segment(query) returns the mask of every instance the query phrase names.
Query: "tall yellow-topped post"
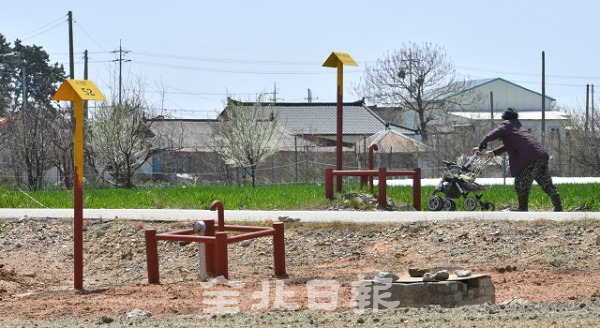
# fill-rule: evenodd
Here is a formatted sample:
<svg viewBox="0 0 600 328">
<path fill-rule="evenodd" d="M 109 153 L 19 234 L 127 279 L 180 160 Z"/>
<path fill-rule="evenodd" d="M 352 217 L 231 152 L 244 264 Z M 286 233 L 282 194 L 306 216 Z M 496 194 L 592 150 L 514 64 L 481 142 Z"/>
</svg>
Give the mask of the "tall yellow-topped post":
<svg viewBox="0 0 600 328">
<path fill-rule="evenodd" d="M 73 170 L 74 178 L 74 206 L 74 230 L 73 234 L 74 244 L 74 289 L 83 289 L 83 185 L 84 163 L 83 159 L 84 145 L 84 123 L 83 100 L 105 100 L 105 98 L 92 81 L 88 80 L 84 80 L 68 79 L 63 82 L 52 98 L 52 100 L 72 101 L 74 109 L 73 113 L 74 131 L 74 166 Z"/>
<path fill-rule="evenodd" d="M 337 162 L 336 167 L 337 170 L 342 170 L 343 156 L 342 150 L 343 140 L 343 65 L 354 66 L 358 66 L 358 65 L 349 54 L 340 52 L 332 52 L 322 66 L 325 67 L 333 67 L 337 68 L 337 108 L 336 155 Z M 336 191 L 341 193 L 342 187 L 342 175 L 337 175 Z"/>
</svg>

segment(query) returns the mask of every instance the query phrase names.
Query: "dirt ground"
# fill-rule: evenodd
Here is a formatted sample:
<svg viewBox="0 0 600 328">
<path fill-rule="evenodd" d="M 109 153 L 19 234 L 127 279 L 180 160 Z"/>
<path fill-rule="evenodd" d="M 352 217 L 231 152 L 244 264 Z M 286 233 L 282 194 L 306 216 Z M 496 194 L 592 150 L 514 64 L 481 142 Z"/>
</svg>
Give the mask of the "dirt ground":
<svg viewBox="0 0 600 328">
<path fill-rule="evenodd" d="M 285 223 L 287 278 L 274 277 L 272 237 L 264 237 L 229 245 L 229 282 L 225 284 L 217 280 L 199 281 L 198 244 L 185 242 L 159 241 L 160 284 L 148 284 L 144 230 L 154 228 L 161 232 L 191 228 L 193 222 L 153 222 L 114 220 L 86 220 L 84 226 L 84 290 L 73 290 L 73 229 L 71 220 L 47 218 L 21 218 L 0 222 L 0 327 L 24 321 L 53 323 L 68 318 L 96 325 L 135 315 L 155 318 L 179 316 L 215 318 L 226 314 L 243 313 L 256 315 L 278 311 L 292 311 L 312 315 L 325 312 L 344 314 L 354 312 L 353 293 L 358 279 L 372 279 L 379 271 L 406 275 L 409 268 L 426 268 L 433 272 L 445 269 L 452 272 L 458 269 L 490 274 L 496 291 L 496 305 L 526 302 L 530 304 L 576 304 L 600 298 L 600 222 L 595 220 L 554 222 L 546 220 L 520 221 L 458 220 L 438 222 L 432 221 L 389 224 L 305 223 L 301 221 Z M 326 294 L 330 308 L 323 310 L 311 293 L 324 287 L 333 293 Z M 266 221 L 256 225 L 270 226 L 272 222 Z"/>
</svg>

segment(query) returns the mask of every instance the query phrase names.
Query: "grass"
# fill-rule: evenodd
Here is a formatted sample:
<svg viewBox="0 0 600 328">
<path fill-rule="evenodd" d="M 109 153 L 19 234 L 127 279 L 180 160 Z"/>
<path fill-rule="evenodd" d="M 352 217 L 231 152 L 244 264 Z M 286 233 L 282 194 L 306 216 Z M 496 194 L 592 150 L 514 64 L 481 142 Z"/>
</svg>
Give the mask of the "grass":
<svg viewBox="0 0 600 328">
<path fill-rule="evenodd" d="M 221 200 L 227 209 L 268 210 L 323 210 L 342 203 L 339 193 L 332 201 L 325 198 L 325 187 L 321 185 L 275 185 L 254 187 L 231 185 L 203 185 L 198 186 L 126 189 L 84 189 L 84 208 L 137 208 L 208 209 L 214 200 Z M 73 190 L 46 190 L 30 192 L 19 190 L 7 190 L 0 188 L 0 208 L 72 208 Z M 588 184 L 564 184 L 556 185 L 563 199 L 563 207 L 568 211 L 600 211 L 600 184 L 592 183 Z M 483 200 L 493 201 L 498 209 L 516 206 L 516 195 L 512 186 L 490 185 L 485 192 Z M 551 210 L 552 206 L 549 197 L 535 184 L 530 195 L 530 210 Z M 387 190 L 388 196 L 397 202 L 412 204 L 412 186 L 389 186 Z M 421 194 L 423 207 L 426 211 L 424 203 L 434 190 L 433 186 L 423 186 Z M 348 184 L 343 187 L 342 194 L 354 191 L 371 192 L 365 189 L 361 190 L 357 185 Z M 456 199 L 458 209 L 462 209 L 462 199 Z M 376 187 L 373 193 L 378 192 Z"/>
</svg>

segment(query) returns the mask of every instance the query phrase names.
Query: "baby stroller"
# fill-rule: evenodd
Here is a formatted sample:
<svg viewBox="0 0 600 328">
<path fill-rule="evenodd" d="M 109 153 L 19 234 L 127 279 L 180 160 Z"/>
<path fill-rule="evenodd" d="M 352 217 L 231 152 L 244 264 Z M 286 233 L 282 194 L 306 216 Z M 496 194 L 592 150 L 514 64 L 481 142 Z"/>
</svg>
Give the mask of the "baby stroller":
<svg viewBox="0 0 600 328">
<path fill-rule="evenodd" d="M 427 200 L 426 206 L 431 211 L 453 211 L 457 208 L 455 199 L 463 197 L 463 208 L 467 211 L 473 211 L 479 205 L 482 210 L 488 210 L 493 211 L 495 207 L 494 203 L 489 201 L 482 201 L 483 194 L 485 187 L 475 182 L 476 177 L 482 172 L 482 167 L 490 160 L 477 156 L 482 154 L 478 152 L 469 157 L 462 156 L 459 160 L 465 164 L 458 164 L 444 160 L 446 172 L 432 194 Z M 437 196 L 440 192 L 444 196 Z"/>
</svg>

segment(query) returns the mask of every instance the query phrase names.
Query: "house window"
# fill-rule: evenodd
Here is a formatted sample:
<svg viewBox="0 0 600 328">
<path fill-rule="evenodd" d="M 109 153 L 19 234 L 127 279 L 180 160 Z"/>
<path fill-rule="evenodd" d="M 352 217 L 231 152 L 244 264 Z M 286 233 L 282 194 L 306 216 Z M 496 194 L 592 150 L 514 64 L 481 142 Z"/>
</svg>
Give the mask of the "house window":
<svg viewBox="0 0 600 328">
<path fill-rule="evenodd" d="M 550 127 L 549 130 L 550 133 L 559 133 L 560 131 L 559 127 Z"/>
</svg>

